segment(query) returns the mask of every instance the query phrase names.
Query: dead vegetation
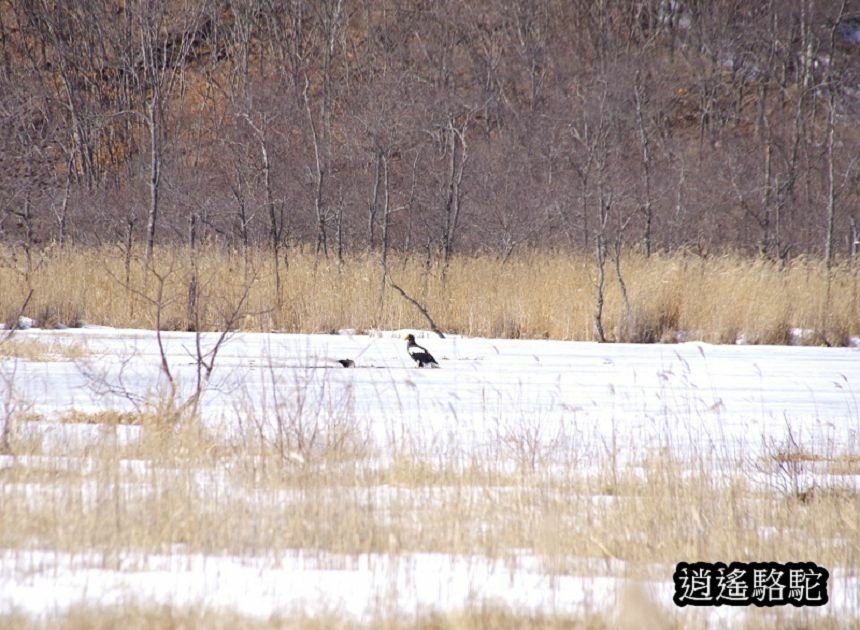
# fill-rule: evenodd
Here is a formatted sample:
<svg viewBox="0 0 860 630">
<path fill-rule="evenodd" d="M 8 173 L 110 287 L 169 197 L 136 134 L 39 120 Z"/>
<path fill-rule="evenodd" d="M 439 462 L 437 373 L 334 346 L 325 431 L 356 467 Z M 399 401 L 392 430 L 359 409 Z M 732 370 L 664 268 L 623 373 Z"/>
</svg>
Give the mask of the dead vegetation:
<svg viewBox="0 0 860 630">
<path fill-rule="evenodd" d="M 112 248 L 72 248 L 47 256 L 28 282 L 8 269 L 0 268 L 0 312 L 14 312 L 32 287 L 31 312 L 65 312 L 88 323 L 131 328 L 152 328 L 158 312 L 164 330 L 222 330 L 227 322 L 245 331 L 332 332 L 343 327 L 358 330 L 427 327 L 420 311 L 391 291 L 379 295 L 380 269 L 373 256 L 352 256 L 343 264 L 308 253 L 293 252 L 288 273 L 283 274 L 280 298 L 265 251 L 256 251 L 246 259 L 253 272 L 247 281 L 235 273 L 245 259 L 216 247 L 198 250 L 193 269 L 188 251 L 181 248 L 157 248 L 155 273 L 164 281 L 158 284 L 145 272 L 142 259 L 132 259 L 127 286 L 124 279 L 125 258 Z M 847 345 L 860 331 L 860 278 L 853 264 L 834 265 L 829 276 L 822 262 L 801 257 L 786 263 L 735 255 L 706 257 L 680 253 L 674 255 L 628 256 L 622 271 L 628 288 L 629 311 L 612 272 L 607 275 L 603 318 L 608 340 L 647 343 L 697 339 L 719 343 Z M 411 256 L 390 256 L 399 282 L 427 308 L 443 330 L 472 336 L 592 340 L 594 273 L 590 257 L 570 253 L 522 252 L 503 262 L 492 256 L 454 256 L 444 269 Z M 5 356 L 74 358 L 78 349 L 60 344 L 35 344 L 22 339 L 0 347 Z M 195 301 L 189 306 L 189 285 L 194 277 Z M 234 314 L 236 303 L 244 304 L 240 316 Z"/>
<path fill-rule="evenodd" d="M 81 454 L 70 446 L 21 443 L 0 469 L 0 548 L 7 550 L 41 549 L 83 557 L 97 550 L 113 570 L 126 570 L 109 558 L 163 555 L 177 549 L 204 555 L 275 558 L 302 550 L 346 557 L 377 553 L 396 558 L 423 552 L 493 558 L 516 570 L 522 554 L 533 554 L 549 576 L 616 576 L 632 585 L 665 582 L 679 559 L 702 558 L 744 561 L 813 559 L 820 565 L 849 574 L 858 566 L 860 507 L 856 491 L 837 474 L 857 476 L 855 452 L 826 453 L 795 439 L 767 447 L 763 461 L 676 455 L 669 448 L 626 453 L 627 463 L 619 467 L 615 452 L 582 452 L 559 435 L 535 432 L 536 424 L 524 418 L 504 424 L 505 436 L 480 457 L 464 458 L 453 435 L 423 450 L 406 434 L 395 442 L 357 450 L 355 443 L 371 444 L 368 428 L 351 419 L 348 405 L 342 414 L 316 416 L 310 408 L 301 409 L 304 419 L 248 418 L 244 433 L 228 439 L 191 421 L 111 413 L 68 416 L 71 421 L 125 423 L 141 428 L 137 439 L 122 444 L 108 438 Z M 615 612 L 597 610 L 579 615 L 532 614 L 478 601 L 461 612 L 429 612 L 404 618 L 381 602 L 371 625 L 398 628 L 520 627 L 615 627 L 646 615 L 657 628 L 689 623 L 692 614 L 640 593 Z M 121 616 L 142 627 L 227 627 L 364 627 L 338 611 L 320 615 L 286 614 L 258 620 L 205 608 L 158 605 L 132 600 L 117 608 L 84 605 L 50 616 L 52 627 L 91 627 Z M 350 440 L 322 440 L 302 453 L 296 440 L 301 429 L 320 435 L 350 435 Z M 811 620 L 804 612 L 773 611 L 768 619 Z M 39 627 L 37 622 L 10 613 L 0 623 Z M 825 613 L 814 620 L 834 628 L 845 622 Z M 765 613 L 754 609 L 743 618 L 755 626 Z M 278 429 L 288 424 L 292 429 L 279 437 Z M 850 467 L 838 473 L 830 465 Z"/>
<path fill-rule="evenodd" d="M 0 344 L 0 359 L 21 359 L 29 361 L 73 361 L 82 359 L 88 356 L 88 351 L 85 344 L 79 340 L 74 340 L 58 338 L 53 340 L 37 339 L 30 339 L 20 335 L 11 337 Z"/>
</svg>

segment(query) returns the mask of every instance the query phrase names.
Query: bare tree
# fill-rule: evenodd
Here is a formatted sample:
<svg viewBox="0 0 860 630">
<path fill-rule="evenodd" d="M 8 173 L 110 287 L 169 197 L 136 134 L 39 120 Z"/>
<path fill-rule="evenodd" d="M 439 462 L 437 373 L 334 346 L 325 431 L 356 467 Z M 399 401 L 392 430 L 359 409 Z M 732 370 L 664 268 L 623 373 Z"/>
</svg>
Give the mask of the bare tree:
<svg viewBox="0 0 860 630">
<path fill-rule="evenodd" d="M 193 46 L 199 36 L 199 31 L 203 18 L 204 0 L 173 17 L 169 0 L 146 1 L 142 0 L 132 0 L 126 5 L 138 49 L 137 64 L 134 70 L 139 78 L 140 109 L 136 112 L 147 128 L 149 139 L 149 171 L 148 175 L 149 203 L 146 226 L 145 265 L 149 267 L 154 247 L 160 208 L 161 177 L 163 164 L 166 118 L 175 92 L 178 88 Z M 178 27 L 174 27 L 172 17 L 178 21 Z"/>
<path fill-rule="evenodd" d="M 237 243 L 244 253 L 244 278 L 251 277 L 251 248 L 262 244 L 281 288 L 292 245 L 310 245 L 321 257 L 336 250 L 339 263 L 361 248 L 386 257 L 396 250 L 446 265 L 459 252 L 491 251 L 504 260 L 523 245 L 578 249 L 621 270 L 621 253 L 635 243 L 647 256 L 658 249 L 739 250 L 782 259 L 814 252 L 834 267 L 851 230 L 850 208 L 858 189 L 853 162 L 859 109 L 848 90 L 858 82 L 848 0 L 667 2 L 474 0 L 408 1 L 206 0 L 142 2 L 15 0 L 0 10 L 0 232 L 32 270 L 50 243 L 122 241 L 129 285 L 136 240 L 143 239 L 148 266 L 158 242 L 184 243 L 193 223 L 197 241 Z M 210 193 L 205 210 L 188 202 L 194 192 Z M 605 132 L 611 139 L 603 156 L 598 147 Z M 381 300 L 390 285 L 380 281 Z"/>
<path fill-rule="evenodd" d="M 262 174 L 265 197 L 265 206 L 269 222 L 269 243 L 272 255 L 272 267 L 275 280 L 276 298 L 276 311 L 280 312 L 283 302 L 283 295 L 281 273 L 281 253 L 285 249 L 286 231 L 283 203 L 276 199 L 274 191 L 272 165 L 270 158 L 270 150 L 269 129 L 271 122 L 265 114 L 261 114 L 259 122 L 255 123 L 247 113 L 242 116 L 254 132 L 259 146 Z"/>
<path fill-rule="evenodd" d="M 652 195 L 652 158 L 650 134 L 646 124 L 644 109 L 644 90 L 641 72 L 637 69 L 635 75 L 633 90 L 634 97 L 636 124 L 641 150 L 643 201 L 641 208 L 645 223 L 642 238 L 642 247 L 646 257 L 650 256 L 652 248 L 652 230 L 654 209 Z"/>
<path fill-rule="evenodd" d="M 837 27 L 844 15 L 847 0 L 841 0 L 838 12 L 829 35 L 829 47 L 826 67 L 827 71 L 824 78 L 827 100 L 827 119 L 824 145 L 825 149 L 827 176 L 827 202 L 824 255 L 825 266 L 827 271 L 828 301 L 829 306 L 832 260 L 833 262 L 835 218 L 837 198 L 839 194 L 835 173 L 834 137 L 835 133 L 836 98 L 840 85 L 836 72 L 834 60 Z"/>
<path fill-rule="evenodd" d="M 442 239 L 443 261 L 446 267 L 453 252 L 455 239 L 460 223 L 463 196 L 462 185 L 463 175 L 468 156 L 466 137 L 470 115 L 466 114 L 458 124 L 454 116 L 449 116 L 444 133 L 446 138 L 448 166 L 448 190 L 445 205 L 445 221 Z"/>
</svg>

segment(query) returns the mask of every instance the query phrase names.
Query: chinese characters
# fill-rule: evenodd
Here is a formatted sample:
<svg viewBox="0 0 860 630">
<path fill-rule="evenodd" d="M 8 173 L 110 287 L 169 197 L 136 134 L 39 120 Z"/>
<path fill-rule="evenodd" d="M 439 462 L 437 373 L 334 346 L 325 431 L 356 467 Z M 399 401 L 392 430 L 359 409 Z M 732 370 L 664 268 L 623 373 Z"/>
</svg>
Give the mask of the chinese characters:
<svg viewBox="0 0 860 630">
<path fill-rule="evenodd" d="M 810 562 L 793 563 L 757 562 L 749 563 L 733 562 L 728 565 L 721 562 L 711 563 L 699 562 L 693 563 L 679 562 L 673 575 L 675 590 L 673 600 L 677 606 L 719 606 L 723 605 L 742 606 L 782 606 L 790 604 L 796 606 L 822 606 L 828 602 L 827 584 L 829 571 Z"/>
</svg>

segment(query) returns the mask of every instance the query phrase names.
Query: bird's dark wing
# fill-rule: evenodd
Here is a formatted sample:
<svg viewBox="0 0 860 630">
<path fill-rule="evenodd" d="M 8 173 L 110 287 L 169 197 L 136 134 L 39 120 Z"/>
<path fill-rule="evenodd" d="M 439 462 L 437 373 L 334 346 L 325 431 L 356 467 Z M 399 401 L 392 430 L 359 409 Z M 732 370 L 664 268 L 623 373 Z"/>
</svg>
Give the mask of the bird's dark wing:
<svg viewBox="0 0 860 630">
<path fill-rule="evenodd" d="M 417 355 L 426 355 L 430 353 L 424 348 L 416 344 L 408 346 L 407 350 L 410 355 L 414 357 Z"/>
<path fill-rule="evenodd" d="M 410 355 L 416 362 L 423 363 L 436 363 L 436 361 L 432 355 L 428 352 L 424 351 L 411 351 Z"/>
</svg>

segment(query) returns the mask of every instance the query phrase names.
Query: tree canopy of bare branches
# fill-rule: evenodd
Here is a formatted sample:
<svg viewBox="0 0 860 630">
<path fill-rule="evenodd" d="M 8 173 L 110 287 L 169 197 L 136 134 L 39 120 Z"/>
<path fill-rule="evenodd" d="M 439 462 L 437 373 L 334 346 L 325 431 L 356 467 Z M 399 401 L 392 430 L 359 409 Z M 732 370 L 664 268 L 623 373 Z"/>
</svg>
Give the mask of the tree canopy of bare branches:
<svg viewBox="0 0 860 630">
<path fill-rule="evenodd" d="M 0 7 L 0 239 L 29 252 L 43 244 L 111 239 L 141 242 L 149 252 L 156 243 L 182 241 L 192 220 L 198 237 L 237 247 L 269 246 L 275 273 L 289 264 L 289 248 L 305 244 L 322 256 L 395 249 L 446 259 L 458 253 L 486 252 L 504 258 L 523 246 L 592 249 L 618 243 L 650 253 L 688 247 L 705 252 L 733 249 L 781 259 L 806 252 L 831 258 L 850 253 L 857 219 L 860 145 L 860 21 L 841 0 L 743 2 L 739 0 L 441 0 L 433 3 L 408 0 L 159 0 L 155 2 L 4 0 Z"/>
</svg>

